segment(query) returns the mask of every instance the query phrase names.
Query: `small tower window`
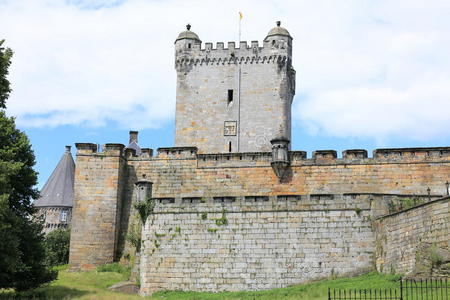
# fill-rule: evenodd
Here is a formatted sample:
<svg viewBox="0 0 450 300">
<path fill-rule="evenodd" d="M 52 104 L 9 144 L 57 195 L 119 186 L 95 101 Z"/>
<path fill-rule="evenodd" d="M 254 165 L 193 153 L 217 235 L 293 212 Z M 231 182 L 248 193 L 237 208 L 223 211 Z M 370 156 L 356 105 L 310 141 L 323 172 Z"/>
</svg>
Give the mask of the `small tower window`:
<svg viewBox="0 0 450 300">
<path fill-rule="evenodd" d="M 233 90 L 231 89 L 232 90 L 228 90 L 228 94 L 227 103 L 229 105 L 231 105 L 233 101 Z"/>
<path fill-rule="evenodd" d="M 232 143 L 230 140 L 229 143 L 228 148 L 229 152 L 232 152 Z"/>
<path fill-rule="evenodd" d="M 67 220 L 67 212 L 66 210 L 62 210 L 60 214 L 60 221 L 62 222 L 66 222 Z"/>
<path fill-rule="evenodd" d="M 188 43 L 188 48 L 191 49 L 191 43 Z"/>
</svg>

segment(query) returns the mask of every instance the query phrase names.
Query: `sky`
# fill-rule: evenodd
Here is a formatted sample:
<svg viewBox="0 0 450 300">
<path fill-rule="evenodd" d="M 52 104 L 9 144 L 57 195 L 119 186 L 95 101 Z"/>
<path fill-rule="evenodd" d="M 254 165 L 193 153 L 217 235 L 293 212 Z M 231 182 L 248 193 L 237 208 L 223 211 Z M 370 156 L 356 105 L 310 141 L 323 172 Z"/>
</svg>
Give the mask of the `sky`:
<svg viewBox="0 0 450 300">
<path fill-rule="evenodd" d="M 257 40 L 261 43 L 268 31 L 280 20 L 293 38 L 293 65 L 297 72 L 297 84 L 292 113 L 293 118 L 292 149 L 310 151 L 320 149 L 333 149 L 339 151 L 358 148 L 371 151 L 376 148 L 450 146 L 450 1 L 446 0 L 282 0 L 225 0 L 0 0 L 0 37 L 14 52 L 9 79 L 14 90 L 7 104 L 7 114 L 16 117 L 17 126 L 29 136 L 35 152 L 40 189 L 63 154 L 64 146 L 80 142 L 102 144 L 110 142 L 128 144 L 128 130 L 139 130 L 139 145 L 152 148 L 173 146 L 174 134 L 175 98 L 174 41 L 188 22 L 203 42 L 225 42 L 238 40 L 239 11 L 243 12 L 242 27 L 242 40 Z"/>
</svg>

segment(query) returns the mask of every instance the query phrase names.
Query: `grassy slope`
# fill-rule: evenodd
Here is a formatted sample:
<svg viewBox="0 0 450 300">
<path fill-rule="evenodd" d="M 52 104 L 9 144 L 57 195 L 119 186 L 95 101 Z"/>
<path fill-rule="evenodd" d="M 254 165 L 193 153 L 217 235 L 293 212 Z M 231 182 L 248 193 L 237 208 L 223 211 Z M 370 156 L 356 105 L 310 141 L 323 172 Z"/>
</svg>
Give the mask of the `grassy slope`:
<svg viewBox="0 0 450 300">
<path fill-rule="evenodd" d="M 370 273 L 364 275 L 352 278 L 344 278 L 317 282 L 278 289 L 256 292 L 231 292 L 219 293 L 181 292 L 159 292 L 150 297 L 144 299 L 193 300 L 211 299 L 215 300 L 238 299 L 302 299 L 306 300 L 321 299 L 326 299 L 327 291 L 328 287 L 335 288 L 355 289 L 374 288 L 393 288 L 398 287 L 398 283 L 394 282 L 399 278 L 399 276 Z M 32 293 L 21 294 L 19 295 L 10 291 L 0 291 L 0 299 L 101 299 L 143 299 L 142 297 L 109 292 L 107 287 L 117 282 L 125 280 L 125 275 L 113 272 L 91 272 L 75 273 L 62 270 L 59 273 L 58 280 L 47 286 L 38 289 Z"/>
</svg>

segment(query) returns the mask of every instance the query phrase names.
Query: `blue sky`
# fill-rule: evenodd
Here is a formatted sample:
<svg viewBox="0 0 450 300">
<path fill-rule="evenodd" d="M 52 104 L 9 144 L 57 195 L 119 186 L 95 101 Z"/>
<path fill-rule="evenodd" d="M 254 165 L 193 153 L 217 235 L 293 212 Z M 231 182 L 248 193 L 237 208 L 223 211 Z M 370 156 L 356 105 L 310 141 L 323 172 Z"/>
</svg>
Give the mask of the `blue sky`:
<svg viewBox="0 0 450 300">
<path fill-rule="evenodd" d="M 356 0 L 334 1 L 330 0 L 238 1 L 174 0 L 156 1 L 134 0 L 0 0 L 0 37 L 15 51 L 10 77 L 14 90 L 9 100 L 7 113 L 17 117 L 17 125 L 29 135 L 35 151 L 39 174 L 39 188 L 43 185 L 62 155 L 65 146 L 80 142 L 106 143 L 111 142 L 128 143 L 128 130 L 140 130 L 140 146 L 155 148 L 173 146 L 175 94 L 174 40 L 188 22 L 204 42 L 236 41 L 238 34 L 238 12 L 243 11 L 242 40 L 261 40 L 279 19 L 294 38 L 293 65 L 297 72 L 297 91 L 293 108 L 293 149 L 311 151 L 318 149 L 342 150 L 358 148 L 371 149 L 385 147 L 450 146 L 450 18 L 450 1 L 436 0 L 424 1 Z"/>
</svg>

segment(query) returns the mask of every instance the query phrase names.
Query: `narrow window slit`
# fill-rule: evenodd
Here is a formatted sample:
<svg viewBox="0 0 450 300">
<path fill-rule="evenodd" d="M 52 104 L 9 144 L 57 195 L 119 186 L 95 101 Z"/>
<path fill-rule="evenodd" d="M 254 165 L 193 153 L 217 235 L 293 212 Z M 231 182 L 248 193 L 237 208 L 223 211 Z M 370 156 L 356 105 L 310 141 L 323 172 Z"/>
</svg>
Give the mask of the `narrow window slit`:
<svg viewBox="0 0 450 300">
<path fill-rule="evenodd" d="M 233 102 L 233 90 L 231 89 L 232 90 L 228 90 L 228 94 L 227 103 L 229 107 Z"/>
</svg>

